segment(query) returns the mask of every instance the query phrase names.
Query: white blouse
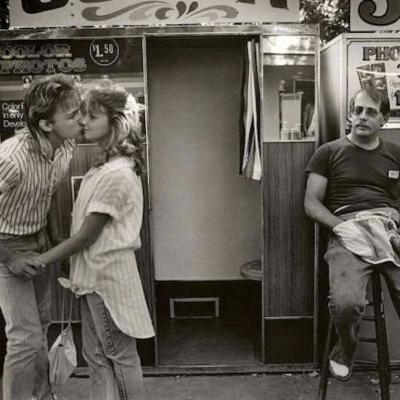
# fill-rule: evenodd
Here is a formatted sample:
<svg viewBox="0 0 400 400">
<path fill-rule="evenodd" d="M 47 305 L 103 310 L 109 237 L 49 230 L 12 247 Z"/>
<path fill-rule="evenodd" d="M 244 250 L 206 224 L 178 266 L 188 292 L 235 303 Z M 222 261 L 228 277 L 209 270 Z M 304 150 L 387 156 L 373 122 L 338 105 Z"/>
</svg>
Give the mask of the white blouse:
<svg viewBox="0 0 400 400">
<path fill-rule="evenodd" d="M 102 166 L 90 169 L 83 179 L 73 210 L 72 219 L 71 234 L 76 233 L 81 227 L 85 217 L 94 212 L 108 214 L 112 218 L 104 227 L 97 240 L 89 247 L 71 257 L 71 269 L 70 273 L 71 289 L 78 295 L 82 295 L 95 292 L 101 296 L 110 312 L 116 325 L 126 334 L 138 338 L 147 338 L 155 335 L 137 267 L 134 251 L 140 248 L 141 244 L 140 237 L 143 209 L 143 199 L 142 184 L 140 179 L 133 170 L 133 162 L 126 157 L 115 157 Z"/>
</svg>

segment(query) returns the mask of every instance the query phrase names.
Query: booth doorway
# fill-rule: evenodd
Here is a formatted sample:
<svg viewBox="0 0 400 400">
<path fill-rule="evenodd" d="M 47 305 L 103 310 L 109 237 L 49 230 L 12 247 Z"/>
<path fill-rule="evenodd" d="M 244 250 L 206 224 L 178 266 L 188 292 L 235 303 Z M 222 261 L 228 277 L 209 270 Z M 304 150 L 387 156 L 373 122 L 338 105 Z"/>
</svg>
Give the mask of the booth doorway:
<svg viewBox="0 0 400 400">
<path fill-rule="evenodd" d="M 240 273 L 241 266 L 249 261 L 260 259 L 262 250 L 262 188 L 259 182 L 247 179 L 240 174 L 240 146 L 241 86 L 244 50 L 246 39 L 240 36 L 220 37 L 189 37 L 183 38 L 151 38 L 146 40 L 148 95 L 148 118 L 150 182 L 151 230 L 155 283 L 159 365 L 253 365 L 261 362 L 262 312 L 261 282 L 244 279 Z"/>
</svg>

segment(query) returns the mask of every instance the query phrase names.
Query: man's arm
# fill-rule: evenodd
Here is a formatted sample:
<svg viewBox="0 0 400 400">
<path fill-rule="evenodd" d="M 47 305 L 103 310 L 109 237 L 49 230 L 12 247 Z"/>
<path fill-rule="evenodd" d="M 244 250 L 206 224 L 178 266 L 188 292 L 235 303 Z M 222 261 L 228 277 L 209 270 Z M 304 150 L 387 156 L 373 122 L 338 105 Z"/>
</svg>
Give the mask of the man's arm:
<svg viewBox="0 0 400 400">
<path fill-rule="evenodd" d="M 327 209 L 323 203 L 328 182 L 327 178 L 316 173 L 311 172 L 308 177 L 305 197 L 304 201 L 305 211 L 308 216 L 316 222 L 331 229 L 343 221 L 343 220 L 331 213 L 328 208 Z"/>
</svg>

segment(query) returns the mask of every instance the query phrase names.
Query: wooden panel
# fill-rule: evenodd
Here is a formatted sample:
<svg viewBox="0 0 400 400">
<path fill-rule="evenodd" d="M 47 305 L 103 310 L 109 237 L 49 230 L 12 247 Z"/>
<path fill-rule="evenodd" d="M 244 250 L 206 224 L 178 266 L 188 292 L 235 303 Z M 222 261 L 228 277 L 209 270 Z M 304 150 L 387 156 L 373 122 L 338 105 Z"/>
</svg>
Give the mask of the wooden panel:
<svg viewBox="0 0 400 400">
<path fill-rule="evenodd" d="M 154 314 L 154 289 L 153 285 L 154 279 L 154 271 L 152 267 L 150 256 L 151 252 L 150 239 L 150 225 L 148 180 L 146 175 L 143 179 L 144 200 L 143 219 L 141 233 L 141 248 L 136 253 L 138 269 L 141 277 L 144 292 L 151 317 L 153 318 Z"/>
<path fill-rule="evenodd" d="M 264 143 L 264 183 L 263 187 L 264 207 L 264 240 L 265 316 L 302 316 L 313 315 L 314 242 L 314 225 L 305 215 L 303 203 L 306 179 L 305 172 L 305 167 L 315 148 L 314 142 L 303 143 L 299 142 L 287 143 Z"/>
<path fill-rule="evenodd" d="M 265 333 L 265 357 L 266 363 L 279 364 L 286 363 L 290 364 L 297 363 L 313 363 L 313 319 L 300 318 L 298 319 L 281 319 L 265 320 L 266 327 L 264 331 Z"/>
</svg>

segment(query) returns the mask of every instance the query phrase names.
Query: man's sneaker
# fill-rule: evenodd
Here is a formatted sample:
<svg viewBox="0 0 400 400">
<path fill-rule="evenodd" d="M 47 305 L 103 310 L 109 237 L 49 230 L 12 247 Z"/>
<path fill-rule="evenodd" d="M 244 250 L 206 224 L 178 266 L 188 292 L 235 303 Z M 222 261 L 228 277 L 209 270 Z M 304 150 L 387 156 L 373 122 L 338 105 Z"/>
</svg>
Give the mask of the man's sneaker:
<svg viewBox="0 0 400 400">
<path fill-rule="evenodd" d="M 341 381 L 346 381 L 350 379 L 352 374 L 353 366 L 353 362 L 352 357 L 348 356 L 345 352 L 343 348 L 340 339 L 334 347 L 331 352 L 329 356 L 329 369 L 333 377 Z"/>
</svg>

